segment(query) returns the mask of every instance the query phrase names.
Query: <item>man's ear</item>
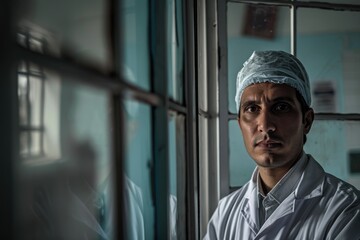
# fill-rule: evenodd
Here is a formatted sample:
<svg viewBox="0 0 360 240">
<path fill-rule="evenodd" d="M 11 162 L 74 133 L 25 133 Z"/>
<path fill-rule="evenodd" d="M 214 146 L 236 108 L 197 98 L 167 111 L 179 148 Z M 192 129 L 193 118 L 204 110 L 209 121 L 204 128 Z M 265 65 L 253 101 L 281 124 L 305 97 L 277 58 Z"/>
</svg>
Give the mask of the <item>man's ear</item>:
<svg viewBox="0 0 360 240">
<path fill-rule="evenodd" d="M 305 112 L 304 117 L 304 132 L 305 134 L 309 133 L 310 130 L 313 122 L 314 120 L 314 112 L 312 108 L 310 108 Z"/>
</svg>

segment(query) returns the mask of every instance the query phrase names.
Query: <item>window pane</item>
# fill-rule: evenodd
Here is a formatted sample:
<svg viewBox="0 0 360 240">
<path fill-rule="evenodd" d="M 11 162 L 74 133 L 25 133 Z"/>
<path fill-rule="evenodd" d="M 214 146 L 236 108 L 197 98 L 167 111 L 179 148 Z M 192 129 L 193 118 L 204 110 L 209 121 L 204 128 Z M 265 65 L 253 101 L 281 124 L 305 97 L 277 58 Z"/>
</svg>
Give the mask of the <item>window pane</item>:
<svg viewBox="0 0 360 240">
<path fill-rule="evenodd" d="M 171 98 L 181 103 L 183 102 L 184 89 L 183 88 L 184 70 L 183 66 L 184 50 L 184 46 L 183 39 L 184 41 L 183 26 L 183 13 L 182 11 L 183 1 L 167 0 L 168 4 L 168 9 L 167 7 L 168 15 L 168 34 L 167 39 L 168 47 L 168 74 L 169 72 L 168 81 L 168 93 Z"/>
<path fill-rule="evenodd" d="M 318 0 L 315 2 L 325 2 L 330 3 L 345 4 L 354 4 L 358 5 L 360 4 L 359 0 Z M 295 1 L 304 2 L 308 2 L 308 0 L 297 0 Z"/>
<path fill-rule="evenodd" d="M 360 122 L 350 121 L 335 121 L 315 120 L 310 132 L 307 136 L 307 141 L 304 147 L 305 152 L 312 155 L 322 166 L 326 171 L 331 173 L 340 178 L 351 183 L 358 188 L 360 188 L 360 168 L 355 166 L 360 166 L 360 160 L 359 156 L 360 150 Z M 230 187 L 240 187 L 249 180 L 256 165 L 253 160 L 249 157 L 244 145 L 239 127 L 236 121 L 230 121 L 229 126 L 229 150 L 230 148 L 229 165 Z M 353 171 L 349 166 L 353 166 Z"/>
<path fill-rule="evenodd" d="M 255 163 L 248 154 L 244 144 L 240 129 L 237 121 L 230 121 L 229 124 L 229 169 L 230 187 L 239 187 L 244 185 L 250 179 L 254 169 L 255 169 Z"/>
<path fill-rule="evenodd" d="M 60 1 L 50 0 L 46 1 L 42 0 L 34 0 L 32 1 L 20 0 L 18 10 L 20 35 L 18 39 L 19 44 L 34 51 L 56 56 L 73 61 L 80 62 L 105 71 L 110 71 L 112 67 L 109 36 L 109 1 L 97 0 L 91 0 L 87 1 L 77 0 L 73 1 L 69 0 Z"/>
<path fill-rule="evenodd" d="M 28 151 L 24 149 L 25 145 L 21 144 L 21 155 L 24 159 L 37 157 L 38 159 L 40 154 L 47 159 L 58 159 L 60 156 L 60 138 L 59 134 L 60 128 L 60 107 L 61 91 L 60 76 L 52 71 L 41 69 L 41 72 L 35 73 L 28 68 L 34 64 L 23 62 L 20 64 L 21 70 L 18 75 L 19 120 L 21 135 L 26 132 L 30 135 L 27 141 L 26 139 Z M 36 137 L 37 141 L 32 139 Z M 21 140 L 22 144 L 25 140 Z"/>
<path fill-rule="evenodd" d="M 177 115 L 176 113 L 170 112 L 169 115 L 169 193 L 170 209 L 169 213 L 170 239 L 186 239 L 186 219 L 185 192 L 186 190 L 185 185 L 186 181 L 185 174 L 186 174 L 185 167 L 186 169 L 185 160 L 186 162 L 185 153 L 185 117 L 182 115 Z"/>
<path fill-rule="evenodd" d="M 18 85 L 19 111 L 19 121 L 21 126 L 25 126 L 29 124 L 29 116 L 28 116 L 30 108 L 29 110 L 28 87 L 27 75 L 22 74 L 18 74 Z"/>
<path fill-rule="evenodd" d="M 228 74 L 229 110 L 234 113 L 236 113 L 235 96 L 235 85 L 237 73 L 241 68 L 243 63 L 249 58 L 253 51 L 258 50 L 282 50 L 288 52 L 290 51 L 290 12 L 288 7 L 283 7 L 267 6 L 232 3 L 228 3 L 227 9 L 228 39 Z"/>
<path fill-rule="evenodd" d="M 322 166 L 325 170 L 342 179 L 351 183 L 360 190 L 360 174 L 359 167 L 355 167 L 360 165 L 360 160 L 359 156 L 360 150 L 360 122 L 352 121 L 332 121 L 318 120 L 314 122 L 311 130 L 307 137 L 307 141 L 304 148 L 306 152 L 312 155 Z M 353 166 L 352 169 L 349 167 Z"/>
<path fill-rule="evenodd" d="M 360 12 L 335 11 L 316 9 L 299 9 L 298 14 L 298 57 L 304 64 L 308 72 L 311 83 L 312 95 L 312 104 L 316 112 L 360 113 L 360 97 L 358 93 L 360 92 L 360 70 L 359 66 L 360 62 L 360 28 L 359 24 L 353 24 L 360 21 Z"/>
<path fill-rule="evenodd" d="M 21 131 L 19 139 L 19 152 L 21 156 L 27 156 L 29 153 L 29 147 L 30 141 L 29 132 L 25 131 Z"/>
<path fill-rule="evenodd" d="M 34 156 L 40 156 L 42 152 L 42 144 L 41 140 L 42 136 L 43 133 L 40 131 L 33 131 L 31 132 L 30 147 L 30 154 Z"/>
<path fill-rule="evenodd" d="M 36 127 L 40 126 L 42 119 L 42 112 L 43 104 L 42 99 L 44 94 L 43 89 L 44 79 L 43 79 L 36 77 L 29 77 L 29 103 L 31 120 L 30 125 L 32 126 L 36 126 Z"/>
<path fill-rule="evenodd" d="M 177 143 L 176 139 L 177 135 L 176 128 L 176 113 L 169 113 L 169 190 L 170 196 L 177 198 L 177 146 L 176 142 Z"/>
<path fill-rule="evenodd" d="M 152 157 L 151 119 L 151 107 L 128 99 L 125 103 L 125 109 L 126 123 L 125 128 L 127 131 L 125 173 L 125 219 L 127 234 L 127 239 L 154 239 L 154 204 L 153 193 L 154 189 L 152 176 L 154 169 L 154 165 Z"/>
<path fill-rule="evenodd" d="M 17 165 L 17 182 L 15 194 L 16 229 L 18 229 L 16 239 L 81 239 L 85 236 L 89 239 L 113 239 L 113 217 L 114 209 L 113 188 L 112 145 L 111 140 L 109 98 L 108 92 L 74 83 L 71 78 L 61 82 L 59 75 L 49 72 L 46 90 L 50 92 L 45 96 L 45 125 L 44 129 L 48 144 L 47 155 L 41 159 L 21 161 Z M 32 143 L 40 141 L 40 132 L 32 132 Z M 32 154 L 38 153 L 40 146 L 32 144 Z"/>
<path fill-rule="evenodd" d="M 149 29 L 149 5 L 148 1 L 134 0 L 124 0 L 122 3 L 122 14 L 124 23 L 123 30 L 123 36 L 124 46 L 122 50 L 124 54 L 123 59 L 124 65 L 122 71 L 125 74 L 124 79 L 146 90 L 150 90 L 150 55 L 149 44 L 150 40 Z"/>
</svg>

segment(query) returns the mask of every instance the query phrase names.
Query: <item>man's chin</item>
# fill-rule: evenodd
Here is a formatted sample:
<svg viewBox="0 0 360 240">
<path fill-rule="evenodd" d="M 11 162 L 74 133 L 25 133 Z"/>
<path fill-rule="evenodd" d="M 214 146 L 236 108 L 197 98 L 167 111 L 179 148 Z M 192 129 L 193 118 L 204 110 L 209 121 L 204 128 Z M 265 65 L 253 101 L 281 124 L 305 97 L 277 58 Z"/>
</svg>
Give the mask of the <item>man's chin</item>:
<svg viewBox="0 0 360 240">
<path fill-rule="evenodd" d="M 273 153 L 269 153 L 258 155 L 253 158 L 258 166 L 269 168 L 274 168 L 278 167 L 282 165 L 281 163 L 282 161 L 279 155 L 275 153 L 271 152 Z"/>
</svg>

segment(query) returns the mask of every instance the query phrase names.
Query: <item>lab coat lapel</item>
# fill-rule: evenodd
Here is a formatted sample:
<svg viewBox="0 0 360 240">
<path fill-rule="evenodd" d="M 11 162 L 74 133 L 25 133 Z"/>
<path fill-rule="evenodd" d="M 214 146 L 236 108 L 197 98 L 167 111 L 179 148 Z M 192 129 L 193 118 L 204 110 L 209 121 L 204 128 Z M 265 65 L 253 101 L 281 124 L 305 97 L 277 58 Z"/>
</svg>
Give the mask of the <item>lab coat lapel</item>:
<svg viewBox="0 0 360 240">
<path fill-rule="evenodd" d="M 309 161 L 307 166 L 300 180 L 300 182 L 298 186 L 295 191 L 295 195 L 297 199 L 309 199 L 323 195 L 323 189 L 325 178 L 325 173 L 324 169 L 320 166 L 320 164 L 315 161 L 311 155 L 309 155 Z"/>
<path fill-rule="evenodd" d="M 258 208 L 258 197 L 257 193 L 256 182 L 252 181 L 249 182 L 248 188 L 244 197 L 244 202 L 243 206 L 241 210 L 241 214 L 245 221 L 249 226 L 249 228 L 254 232 L 252 233 L 257 234 L 260 228 L 259 229 Z M 253 180 L 257 173 L 257 169 L 256 169 L 253 174 Z"/>
</svg>

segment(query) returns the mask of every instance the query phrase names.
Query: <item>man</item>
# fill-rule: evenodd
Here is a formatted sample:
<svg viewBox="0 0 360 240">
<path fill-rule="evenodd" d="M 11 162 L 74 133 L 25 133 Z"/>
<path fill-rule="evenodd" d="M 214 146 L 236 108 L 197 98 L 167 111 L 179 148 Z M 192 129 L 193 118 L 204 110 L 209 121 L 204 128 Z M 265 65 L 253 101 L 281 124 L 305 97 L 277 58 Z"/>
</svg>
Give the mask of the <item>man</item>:
<svg viewBox="0 0 360 240">
<path fill-rule="evenodd" d="M 238 114 L 238 121 L 243 137 L 246 149 L 257 165 L 249 182 L 241 188 L 221 200 L 209 223 L 205 239 L 310 239 L 360 239 L 360 192 L 353 186 L 325 172 L 312 156 L 304 153 L 303 146 L 306 141 L 306 135 L 310 130 L 314 117 L 314 111 L 310 108 L 311 100 L 308 76 L 301 62 L 290 54 L 280 51 L 265 51 L 263 52 L 254 52 L 238 74 L 236 99 Z"/>
</svg>

